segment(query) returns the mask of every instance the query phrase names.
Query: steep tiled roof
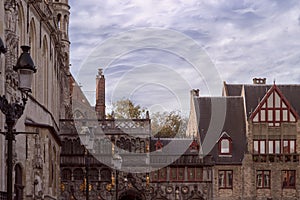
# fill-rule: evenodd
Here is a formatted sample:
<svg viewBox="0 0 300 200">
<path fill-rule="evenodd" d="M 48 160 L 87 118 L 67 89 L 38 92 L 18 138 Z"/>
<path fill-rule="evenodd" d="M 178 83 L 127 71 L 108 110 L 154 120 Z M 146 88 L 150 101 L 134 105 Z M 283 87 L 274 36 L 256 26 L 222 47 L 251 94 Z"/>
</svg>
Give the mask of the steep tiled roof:
<svg viewBox="0 0 300 200">
<path fill-rule="evenodd" d="M 244 154 L 246 150 L 246 134 L 243 99 L 242 97 L 201 97 L 199 98 L 195 98 L 195 105 L 198 123 L 199 132 L 201 140 L 203 150 L 204 154 L 211 155 L 216 164 L 222 164 L 226 163 L 231 164 L 241 164 Z M 226 132 L 228 136 L 232 139 L 232 156 L 225 156 L 219 155 L 219 150 L 218 141 L 220 137 L 223 132 Z"/>
<path fill-rule="evenodd" d="M 273 86 L 271 85 L 266 85 L 253 84 L 249 85 L 242 85 L 244 89 L 246 112 L 248 118 L 254 110 L 270 88 Z M 299 102 L 300 98 L 300 85 L 276 85 L 285 97 L 289 102 L 298 115 L 300 114 L 300 106 Z M 228 96 L 242 96 L 237 94 L 236 90 L 237 91 L 241 89 L 241 85 L 230 84 L 225 84 Z"/>
<path fill-rule="evenodd" d="M 241 96 L 242 86 L 244 85 L 238 84 L 233 84 L 235 85 L 231 84 L 233 85 L 227 85 L 227 92 L 228 96 Z"/>
</svg>

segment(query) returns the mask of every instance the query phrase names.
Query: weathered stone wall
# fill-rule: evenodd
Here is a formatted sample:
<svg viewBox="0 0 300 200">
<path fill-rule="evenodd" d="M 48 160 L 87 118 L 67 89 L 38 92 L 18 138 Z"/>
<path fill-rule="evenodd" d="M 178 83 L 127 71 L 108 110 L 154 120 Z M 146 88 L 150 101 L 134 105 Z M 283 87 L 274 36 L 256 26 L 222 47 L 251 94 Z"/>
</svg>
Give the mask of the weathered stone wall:
<svg viewBox="0 0 300 200">
<path fill-rule="evenodd" d="M 213 168 L 213 198 L 211 199 L 218 200 L 226 200 L 230 199 L 233 200 L 238 199 L 242 199 L 243 191 L 243 184 L 241 184 L 243 179 L 242 166 L 240 165 L 215 165 Z M 232 170 L 233 174 L 233 185 L 232 189 L 223 189 L 219 188 L 219 182 L 218 180 L 219 170 Z"/>
<path fill-rule="evenodd" d="M 59 120 L 62 114 L 64 115 L 70 107 L 69 78 L 69 48 L 68 33 L 66 32 L 69 21 L 64 24 L 64 30 L 60 30 L 56 21 L 56 11 L 59 10 L 69 18 L 69 6 L 60 2 L 54 7 L 56 1 L 48 0 L 37 1 L 17 0 L 3 0 L 0 4 L 0 35 L 7 49 L 7 53 L 0 56 L 0 95 L 5 94 L 8 99 L 12 101 L 18 101 L 21 95 L 18 86 L 17 74 L 12 69 L 21 53 L 20 45 L 27 45 L 31 46 L 30 52 L 34 62 L 37 67 L 37 72 L 34 76 L 32 86 L 32 94 L 29 98 L 24 113 L 15 126 L 17 132 L 39 132 L 38 136 L 32 135 L 18 135 L 14 144 L 14 164 L 21 166 L 23 175 L 22 180 L 24 188 L 23 199 L 32 199 L 34 195 L 34 181 L 39 180 L 35 188 L 39 188 L 42 193 L 36 193 L 35 199 L 43 198 L 46 199 L 58 199 L 60 185 L 59 181 L 60 169 L 59 170 L 60 140 L 58 137 L 59 125 Z M 0 191 L 6 191 L 6 159 L 5 155 L 6 149 L 4 137 L 0 135 Z M 4 116 L 0 116 L 0 129 L 4 132 Z M 64 37 L 62 38 L 62 32 L 64 32 Z"/>
<path fill-rule="evenodd" d="M 249 152 L 245 156 L 243 163 L 244 173 L 244 189 L 245 198 L 250 199 L 284 199 L 288 200 L 293 199 L 300 199 L 299 193 L 300 185 L 299 183 L 300 179 L 299 155 L 298 153 L 290 155 L 282 153 L 277 155 L 262 154 L 258 156 L 253 155 L 253 139 L 263 139 L 267 140 L 272 139 L 279 139 L 282 143 L 283 139 L 296 139 L 296 152 L 299 152 L 299 132 L 299 123 L 283 123 L 278 127 L 268 127 L 268 125 L 264 123 L 256 124 L 252 124 L 251 122 L 248 124 L 249 130 L 247 134 L 248 142 L 248 146 Z M 265 188 L 261 189 L 257 188 L 256 175 L 257 177 L 257 170 L 270 170 L 271 173 L 270 188 Z M 296 183 L 295 188 L 283 188 L 283 179 L 282 174 L 284 170 L 296 170 Z M 283 152 L 283 148 L 281 143 L 281 151 Z"/>
</svg>

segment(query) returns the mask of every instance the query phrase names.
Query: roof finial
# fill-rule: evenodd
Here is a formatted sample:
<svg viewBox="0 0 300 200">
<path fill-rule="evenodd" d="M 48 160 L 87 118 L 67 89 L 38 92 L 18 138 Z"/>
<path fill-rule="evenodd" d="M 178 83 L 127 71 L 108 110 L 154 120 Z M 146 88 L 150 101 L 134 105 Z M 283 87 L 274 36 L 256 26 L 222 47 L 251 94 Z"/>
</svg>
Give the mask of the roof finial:
<svg viewBox="0 0 300 200">
<path fill-rule="evenodd" d="M 273 83 L 275 86 L 276 79 L 274 77 Z"/>
</svg>

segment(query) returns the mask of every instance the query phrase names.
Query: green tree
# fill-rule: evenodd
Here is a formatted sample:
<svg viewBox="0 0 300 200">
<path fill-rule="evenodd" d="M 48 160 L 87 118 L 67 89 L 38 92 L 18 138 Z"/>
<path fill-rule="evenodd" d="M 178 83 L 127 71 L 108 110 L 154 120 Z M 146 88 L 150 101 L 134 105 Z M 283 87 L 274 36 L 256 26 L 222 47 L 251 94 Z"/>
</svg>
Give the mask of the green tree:
<svg viewBox="0 0 300 200">
<path fill-rule="evenodd" d="M 182 115 L 179 111 L 172 111 L 170 112 L 156 112 L 151 115 L 151 130 L 154 137 L 168 138 L 179 137 L 186 137 L 186 128 L 188 119 Z M 108 118 L 125 119 L 138 119 L 145 118 L 146 113 L 144 108 L 139 105 L 137 105 L 129 99 L 121 99 L 114 103 L 113 104 L 113 114 L 106 115 Z"/>
<path fill-rule="evenodd" d="M 143 108 L 139 105 L 135 105 L 132 101 L 127 98 L 128 99 L 123 99 L 116 101 L 118 102 L 113 103 L 113 114 L 109 114 L 108 117 L 109 118 L 124 119 L 139 119 L 144 117 L 145 113 L 145 109 Z"/>
<path fill-rule="evenodd" d="M 188 119 L 186 117 L 182 116 L 180 112 L 178 111 L 172 111 L 170 112 L 166 112 L 160 113 L 162 112 L 157 112 L 151 115 L 151 124 L 152 134 L 155 137 L 173 138 L 174 137 L 186 137 L 186 132 L 185 134 Z"/>
</svg>

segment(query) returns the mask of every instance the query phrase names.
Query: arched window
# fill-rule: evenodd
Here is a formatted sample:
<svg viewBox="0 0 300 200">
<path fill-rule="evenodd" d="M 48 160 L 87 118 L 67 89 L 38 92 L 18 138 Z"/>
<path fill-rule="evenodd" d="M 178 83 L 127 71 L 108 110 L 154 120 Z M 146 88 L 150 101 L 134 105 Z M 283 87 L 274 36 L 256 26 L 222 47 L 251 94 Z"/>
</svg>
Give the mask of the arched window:
<svg viewBox="0 0 300 200">
<path fill-rule="evenodd" d="M 74 113 L 74 118 L 77 119 L 81 119 L 85 118 L 84 114 L 79 110 L 75 110 Z"/>
<path fill-rule="evenodd" d="M 57 26 L 60 31 L 61 28 L 61 14 L 58 14 L 57 17 Z"/>
<path fill-rule="evenodd" d="M 69 169 L 63 169 L 62 172 L 62 180 L 71 180 L 71 170 Z"/>
<path fill-rule="evenodd" d="M 84 154 L 85 150 L 84 146 L 82 145 L 81 144 L 79 137 L 78 139 L 74 140 L 73 143 L 73 153 L 76 154 Z"/>
<path fill-rule="evenodd" d="M 48 63 L 48 44 L 46 36 L 44 36 L 43 40 L 43 44 L 42 53 L 43 65 L 38 69 L 41 70 L 42 70 L 42 75 L 41 79 L 42 83 L 41 83 L 43 87 L 43 102 L 47 108 L 48 106 L 48 92 L 50 92 L 52 91 L 50 87 L 52 87 L 52 85 L 48 83 L 48 79 L 49 77 L 51 81 L 51 77 L 48 76 L 50 75 L 48 71 L 49 70 Z"/>
<path fill-rule="evenodd" d="M 131 152 L 131 143 L 129 139 L 127 139 L 124 146 L 124 150 L 130 152 Z"/>
<path fill-rule="evenodd" d="M 23 174 L 21 166 L 18 163 L 15 167 L 15 188 L 16 192 L 15 190 L 16 197 L 15 195 L 15 200 L 22 200 L 23 198 L 23 189 L 24 187 L 22 182 Z"/>
<path fill-rule="evenodd" d="M 112 181 L 111 180 L 111 171 L 108 169 L 102 169 L 101 172 L 101 181 L 108 182 Z"/>
<path fill-rule="evenodd" d="M 19 37 L 19 46 L 23 45 L 24 43 L 25 45 L 25 23 L 26 25 L 25 21 L 24 12 L 21 2 L 19 5 L 18 3 L 18 26 L 17 33 Z"/>
<path fill-rule="evenodd" d="M 99 173 L 98 169 L 94 168 L 93 168 L 89 170 L 89 179 L 92 181 L 98 181 L 99 177 Z"/>
<path fill-rule="evenodd" d="M 35 65 L 38 65 L 37 60 L 37 55 L 36 48 L 37 50 L 36 39 L 37 41 L 36 34 L 36 28 L 34 19 L 32 18 L 30 22 L 30 27 L 29 42 L 29 46 L 31 46 L 30 53 L 33 60 L 34 62 L 35 60 Z M 41 75 L 40 74 L 39 70 L 38 70 L 36 75 L 34 76 L 33 77 L 32 89 L 32 93 L 35 98 L 38 98 L 41 94 L 41 93 L 37 91 L 42 91 L 39 85 L 38 80 L 39 80 Z"/>
<path fill-rule="evenodd" d="M 80 168 L 78 168 L 74 170 L 73 174 L 74 180 L 83 180 L 84 178 L 84 173 L 82 169 Z"/>
<path fill-rule="evenodd" d="M 66 14 L 64 17 L 64 30 L 67 37 L 68 34 L 68 17 Z"/>
</svg>

